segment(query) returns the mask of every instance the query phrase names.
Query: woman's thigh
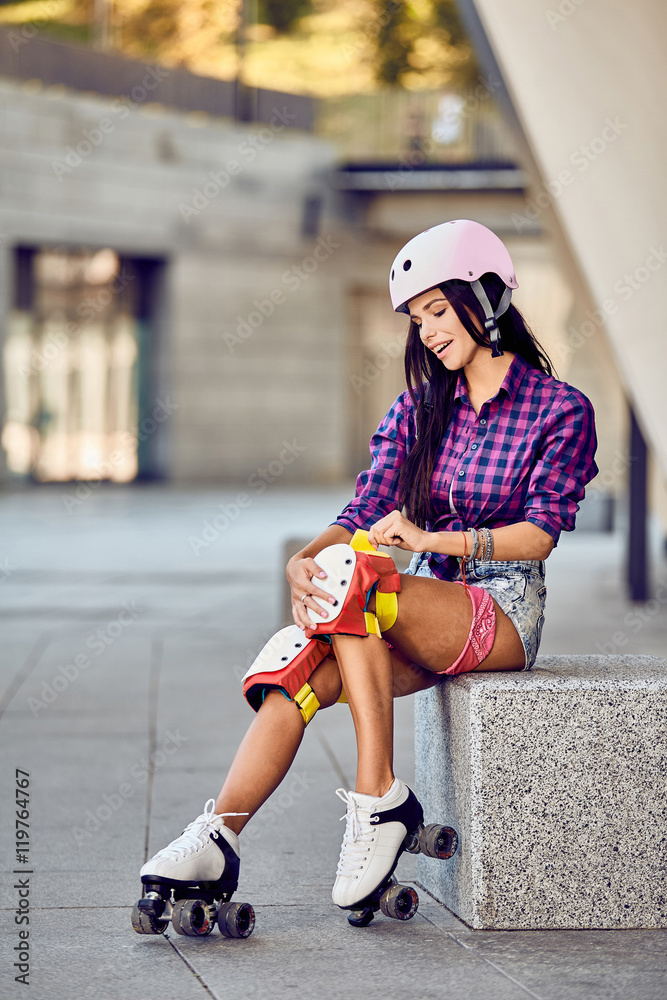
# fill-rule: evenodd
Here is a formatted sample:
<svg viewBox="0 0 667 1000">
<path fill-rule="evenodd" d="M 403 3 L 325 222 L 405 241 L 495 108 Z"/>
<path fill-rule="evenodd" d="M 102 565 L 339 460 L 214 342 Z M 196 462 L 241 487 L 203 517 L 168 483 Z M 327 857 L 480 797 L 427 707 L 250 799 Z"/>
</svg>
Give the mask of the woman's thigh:
<svg viewBox="0 0 667 1000">
<path fill-rule="evenodd" d="M 386 639 L 409 661 L 431 671 L 442 671 L 451 666 L 461 653 L 467 641 L 472 621 L 472 604 L 461 584 L 424 577 L 401 575 L 401 590 L 398 596 L 398 615 L 395 624 L 383 633 Z M 493 645 L 489 653 L 476 669 L 481 670 L 523 669 L 525 662 L 524 648 L 514 625 L 494 600 L 496 616 L 496 630 Z"/>
<path fill-rule="evenodd" d="M 468 638 L 472 621 L 472 604 L 463 587 L 455 583 L 424 577 L 401 575 L 401 590 L 398 596 L 398 613 L 396 623 L 382 634 L 391 645 L 394 697 L 409 695 L 433 686 L 441 679 L 438 673 L 450 667 L 460 655 Z M 513 624 L 494 599 L 496 615 L 496 631 L 491 651 L 478 666 L 476 671 L 524 669 L 525 649 Z M 342 688 L 340 674 L 334 656 L 328 656 L 314 671 L 309 681 L 322 707 L 328 707 L 338 701 Z"/>
<path fill-rule="evenodd" d="M 398 650 L 391 648 L 390 652 L 393 676 L 393 693 L 395 698 L 410 695 L 433 686 L 442 679 L 436 674 L 412 662 Z M 342 684 L 338 666 L 334 656 L 328 656 L 318 666 L 308 680 L 322 708 L 329 707 L 337 702 L 342 692 Z"/>
</svg>

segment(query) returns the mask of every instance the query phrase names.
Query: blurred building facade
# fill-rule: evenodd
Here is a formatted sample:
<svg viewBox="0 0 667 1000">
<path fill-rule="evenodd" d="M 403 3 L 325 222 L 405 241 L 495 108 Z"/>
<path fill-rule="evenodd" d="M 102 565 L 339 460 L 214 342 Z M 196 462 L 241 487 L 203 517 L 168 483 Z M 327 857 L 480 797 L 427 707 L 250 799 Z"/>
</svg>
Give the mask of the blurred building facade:
<svg viewBox="0 0 667 1000">
<path fill-rule="evenodd" d="M 493 76 L 467 94 L 415 97 L 395 114 L 383 109 L 375 147 L 349 131 L 356 115 L 339 103 L 313 114 L 302 98 L 265 92 L 255 96 L 255 121 L 239 122 L 232 114 L 228 84 L 106 56 L 106 84 L 85 91 L 80 81 L 95 75 L 89 63 L 76 70 L 77 48 L 40 39 L 22 46 L 22 65 L 4 58 L 0 87 L 7 111 L 2 129 L 3 185 L 0 195 L 0 311 L 4 317 L 3 438 L 6 482 L 160 478 L 179 483 L 340 482 L 368 465 L 368 437 L 403 385 L 402 358 L 406 322 L 391 311 L 387 288 L 389 264 L 400 246 L 418 231 L 449 218 L 474 218 L 495 230 L 510 248 L 521 285 L 514 297 L 555 362 L 559 375 L 591 396 L 599 417 L 601 498 L 624 483 L 625 407 L 621 380 L 602 325 L 582 336 L 589 301 L 580 297 L 540 212 L 534 210 L 514 138 L 499 122 Z M 396 122 L 403 120 L 404 149 L 396 147 Z M 30 44 L 48 46 L 35 53 L 31 77 Z"/>
</svg>

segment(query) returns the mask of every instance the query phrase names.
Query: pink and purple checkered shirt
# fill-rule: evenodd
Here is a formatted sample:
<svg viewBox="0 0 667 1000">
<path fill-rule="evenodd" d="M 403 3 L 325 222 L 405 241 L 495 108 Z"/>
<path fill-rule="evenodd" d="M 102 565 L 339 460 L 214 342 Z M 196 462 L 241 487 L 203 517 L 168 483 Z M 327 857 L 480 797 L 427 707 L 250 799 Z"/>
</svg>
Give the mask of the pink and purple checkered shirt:
<svg viewBox="0 0 667 1000">
<path fill-rule="evenodd" d="M 526 520 L 540 527 L 557 543 L 561 530 L 574 530 L 575 516 L 587 485 L 599 471 L 594 460 L 596 442 L 593 407 L 587 397 L 571 386 L 531 367 L 516 354 L 495 397 L 484 403 L 477 416 L 470 402 L 462 372 L 458 374 L 454 411 L 436 461 L 431 488 L 437 518 L 427 530 L 460 530 L 472 527 L 496 528 Z M 414 410 L 407 390 L 393 404 L 370 441 L 372 467 L 358 476 L 355 496 L 335 521 L 350 531 L 366 529 L 397 507 L 398 470 L 416 440 Z M 458 568 L 456 558 L 432 553 L 428 561 L 435 576 L 452 580 Z"/>
</svg>

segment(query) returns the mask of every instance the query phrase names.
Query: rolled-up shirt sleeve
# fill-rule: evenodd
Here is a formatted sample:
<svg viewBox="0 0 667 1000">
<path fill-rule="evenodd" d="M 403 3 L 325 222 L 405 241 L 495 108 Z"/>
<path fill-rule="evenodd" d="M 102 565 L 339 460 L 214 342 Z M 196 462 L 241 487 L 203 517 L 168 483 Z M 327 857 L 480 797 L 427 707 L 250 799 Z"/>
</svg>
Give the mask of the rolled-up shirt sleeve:
<svg viewBox="0 0 667 1000">
<path fill-rule="evenodd" d="M 567 397 L 561 400 L 549 421 L 542 438 L 536 462 L 531 474 L 525 508 L 525 519 L 546 531 L 557 543 L 562 530 L 571 531 L 575 528 L 575 517 L 585 493 L 585 487 L 599 472 L 594 459 L 597 444 L 593 408 L 586 396 L 572 389 Z"/>
<path fill-rule="evenodd" d="M 352 533 L 358 529 L 366 530 L 396 507 L 398 503 L 398 484 L 400 469 L 412 441 L 408 415 L 409 397 L 406 392 L 397 399 L 381 422 L 370 442 L 372 463 L 370 468 L 357 476 L 355 496 L 340 514 L 334 523 L 342 526 Z"/>
</svg>

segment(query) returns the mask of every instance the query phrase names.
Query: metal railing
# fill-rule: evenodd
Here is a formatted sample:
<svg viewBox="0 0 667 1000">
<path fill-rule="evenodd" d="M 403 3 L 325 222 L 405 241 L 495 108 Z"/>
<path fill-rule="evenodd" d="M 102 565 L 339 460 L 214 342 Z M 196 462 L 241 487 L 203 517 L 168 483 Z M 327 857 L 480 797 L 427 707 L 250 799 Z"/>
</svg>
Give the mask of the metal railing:
<svg viewBox="0 0 667 1000">
<path fill-rule="evenodd" d="M 482 78 L 471 87 L 412 92 L 393 87 L 371 94 L 315 99 L 311 97 L 239 86 L 238 82 L 199 76 L 180 68 L 159 66 L 34 34 L 24 40 L 15 28 L 0 27 L 0 75 L 27 80 L 38 79 L 46 86 L 60 85 L 79 91 L 90 91 L 126 99 L 137 104 L 154 101 L 170 107 L 243 121 L 270 122 L 277 107 L 288 111 L 291 127 L 311 131 L 332 142 L 345 162 L 406 163 L 410 165 L 516 161 L 514 142 L 492 97 L 499 84 Z"/>
<path fill-rule="evenodd" d="M 315 132 L 335 143 L 344 161 L 349 163 L 360 162 L 404 163 L 408 165 L 472 163 L 511 163 L 517 160 L 514 141 L 493 98 L 493 82 L 481 80 L 475 85 L 467 88 L 414 92 L 391 88 L 372 94 L 320 99 L 316 104 Z"/>
<path fill-rule="evenodd" d="M 79 91 L 91 91 L 110 96 L 121 97 L 133 103 L 155 102 L 182 110 L 232 118 L 242 121 L 270 122 L 277 108 L 288 112 L 290 127 L 312 131 L 315 101 L 311 97 L 266 90 L 241 87 L 236 82 L 195 75 L 187 70 L 151 64 L 82 46 L 58 41 L 36 34 L 24 39 L 18 28 L 0 28 L 0 75 L 27 80 L 38 79 L 46 86 L 59 85 Z"/>
</svg>

